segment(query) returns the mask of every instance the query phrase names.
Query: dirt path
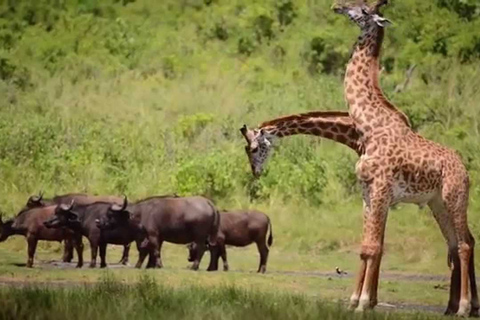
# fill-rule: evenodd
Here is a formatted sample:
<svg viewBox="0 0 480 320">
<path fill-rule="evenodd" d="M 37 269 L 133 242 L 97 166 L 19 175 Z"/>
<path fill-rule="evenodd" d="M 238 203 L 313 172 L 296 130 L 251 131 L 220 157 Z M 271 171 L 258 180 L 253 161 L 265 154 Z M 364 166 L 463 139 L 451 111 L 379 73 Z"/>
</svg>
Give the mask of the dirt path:
<svg viewBox="0 0 480 320">
<path fill-rule="evenodd" d="M 449 277 L 445 275 L 418 274 L 385 272 L 381 272 L 380 278 L 383 279 L 398 281 L 410 281 L 417 282 L 421 281 L 426 282 L 449 282 Z M 354 273 L 338 274 L 336 272 L 314 271 L 292 271 L 268 270 L 268 274 L 274 274 L 283 275 L 315 277 L 332 278 L 353 278 Z M 51 270 L 52 269 L 76 269 L 76 263 L 65 263 L 65 262 L 50 260 L 52 261 L 36 261 L 35 268 Z M 108 263 L 108 269 L 133 269 L 133 265 L 124 265 L 116 263 Z M 253 271 L 249 271 L 231 270 L 228 272 L 237 273 L 256 273 Z M 26 264 L 15 264 L 19 267 L 24 267 Z M 88 263 L 86 263 L 82 269 L 88 268 Z M 477 281 L 480 281 L 480 277 L 477 277 Z M 97 264 L 97 268 L 99 268 L 99 264 Z"/>
</svg>

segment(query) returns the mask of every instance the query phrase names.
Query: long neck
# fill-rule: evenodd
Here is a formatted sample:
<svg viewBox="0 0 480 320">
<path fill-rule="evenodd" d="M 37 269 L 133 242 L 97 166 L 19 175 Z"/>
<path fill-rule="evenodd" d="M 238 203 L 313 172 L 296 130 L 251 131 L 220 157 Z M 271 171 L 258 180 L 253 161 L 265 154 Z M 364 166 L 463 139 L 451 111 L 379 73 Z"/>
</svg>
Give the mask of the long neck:
<svg viewBox="0 0 480 320">
<path fill-rule="evenodd" d="M 345 95 L 349 108 L 350 114 L 357 128 L 366 136 L 375 128 L 389 126 L 410 127 L 409 121 L 405 114 L 392 105 L 384 95 L 379 84 L 379 72 L 380 66 L 379 59 L 384 33 L 384 29 L 375 25 L 370 27 L 369 31 L 364 31 L 360 37 L 355 47 L 351 58 L 347 66 L 344 84 Z"/>
<path fill-rule="evenodd" d="M 264 123 L 260 125 L 260 129 L 264 129 L 268 134 L 280 138 L 287 136 L 299 134 L 315 135 L 335 141 L 345 145 L 356 151 L 358 155 L 362 153 L 359 134 L 356 130 L 352 119 L 347 112 L 337 112 L 312 112 L 278 118 Z"/>
</svg>

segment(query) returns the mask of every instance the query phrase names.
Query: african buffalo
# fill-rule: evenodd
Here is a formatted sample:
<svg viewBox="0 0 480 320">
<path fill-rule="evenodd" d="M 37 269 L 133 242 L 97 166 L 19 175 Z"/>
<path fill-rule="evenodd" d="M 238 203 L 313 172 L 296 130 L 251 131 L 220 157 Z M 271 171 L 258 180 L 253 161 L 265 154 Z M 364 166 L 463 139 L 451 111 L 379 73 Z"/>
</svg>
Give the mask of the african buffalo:
<svg viewBox="0 0 480 320">
<path fill-rule="evenodd" d="M 73 193 L 55 196 L 51 199 L 44 199 L 41 191 L 38 196 L 30 196 L 27 202 L 26 208 L 30 208 L 41 207 L 51 205 L 69 204 L 74 200 L 76 205 L 84 205 L 91 204 L 97 202 L 103 202 L 121 204 L 123 200 L 121 197 L 113 196 L 100 196 L 90 195 L 82 193 Z M 63 260 L 65 262 L 70 262 L 73 257 L 73 248 L 72 244 L 67 241 L 65 243 L 65 248 Z M 128 262 L 130 246 L 130 242 L 129 244 L 124 246 L 122 257 L 119 263 L 126 265 Z"/>
<path fill-rule="evenodd" d="M 43 223 L 46 227 L 56 229 L 65 227 L 73 231 L 76 237 L 84 236 L 89 240 L 91 248 L 91 260 L 90 267 L 93 268 L 96 266 L 97 251 L 100 250 L 101 268 L 106 267 L 106 250 L 107 244 L 114 244 L 128 246 L 134 239 L 134 233 L 129 228 L 120 228 L 113 230 L 102 230 L 97 226 L 98 222 L 106 216 L 110 208 L 118 205 L 107 202 L 97 202 L 89 204 L 76 205 L 72 199 L 72 203 L 68 206 L 62 204 L 58 206 L 53 217 Z"/>
<path fill-rule="evenodd" d="M 6 240 L 10 235 L 17 234 L 26 236 L 28 247 L 28 260 L 26 266 L 28 267 L 32 267 L 37 244 L 38 240 L 57 241 L 68 241 L 74 244 L 79 258 L 78 260 L 77 267 L 81 267 L 83 263 L 83 246 L 80 239 L 74 239 L 74 235 L 71 231 L 64 229 L 49 229 L 45 227 L 43 223 L 54 215 L 56 205 L 43 207 L 27 209 L 22 210 L 14 219 L 11 219 L 3 223 L 0 218 L 0 242 Z"/>
<path fill-rule="evenodd" d="M 250 211 L 239 210 L 235 211 L 224 211 L 220 213 L 220 225 L 218 233 L 216 246 L 208 246 L 211 253 L 211 259 L 210 264 L 207 270 L 211 271 L 218 270 L 218 262 L 220 255 L 223 261 L 224 271 L 228 270 L 227 255 L 225 245 L 243 247 L 255 242 L 257 246 L 260 256 L 260 264 L 257 272 L 265 273 L 268 256 L 269 252 L 269 248 L 272 244 L 273 240 L 273 235 L 271 223 L 269 217 L 265 214 L 259 211 L 252 210 Z M 189 254 L 188 261 L 194 261 L 198 254 L 197 245 L 192 243 L 187 246 L 189 250 Z M 267 241 L 267 234 L 269 228 L 270 232 Z"/>
<path fill-rule="evenodd" d="M 147 267 L 163 267 L 160 250 L 164 241 L 179 244 L 196 243 L 198 247 L 198 254 L 192 265 L 192 270 L 197 270 L 205 249 L 206 240 L 215 245 L 219 224 L 220 215 L 211 200 L 199 196 L 191 197 L 152 197 L 127 205 L 127 198 L 121 208 L 112 207 L 107 216 L 107 224 L 112 228 L 128 228 L 137 234 L 137 239 L 143 239 L 141 247 L 149 250 L 139 250 L 139 260 L 136 267 L 140 268 L 148 252 L 150 257 Z"/>
</svg>

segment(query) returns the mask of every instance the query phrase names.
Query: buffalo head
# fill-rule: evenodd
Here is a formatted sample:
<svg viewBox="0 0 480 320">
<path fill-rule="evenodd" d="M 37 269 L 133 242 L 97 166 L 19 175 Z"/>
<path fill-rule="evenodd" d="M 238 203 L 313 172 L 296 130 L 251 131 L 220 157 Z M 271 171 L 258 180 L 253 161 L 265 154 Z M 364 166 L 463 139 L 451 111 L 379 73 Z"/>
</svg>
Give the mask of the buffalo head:
<svg viewBox="0 0 480 320">
<path fill-rule="evenodd" d="M 192 262 L 194 261 L 198 258 L 199 252 L 198 244 L 194 242 L 192 242 L 186 245 L 186 246 L 189 252 L 188 258 L 186 259 L 190 262 Z M 206 240 L 205 247 L 207 250 L 210 249 L 210 244 Z"/>
<path fill-rule="evenodd" d="M 58 205 L 55 209 L 55 212 L 53 217 L 44 222 L 44 226 L 48 228 L 56 228 L 65 227 L 74 228 L 78 226 L 80 222 L 78 218 L 78 214 L 72 210 L 74 205 L 74 201 L 73 199 L 69 205 L 63 204 Z"/>
<path fill-rule="evenodd" d="M 30 209 L 30 208 L 34 208 L 46 206 L 43 200 L 43 193 L 41 190 L 38 195 L 33 195 L 28 198 L 27 202 L 26 207 Z"/>
<path fill-rule="evenodd" d="M 122 205 L 114 204 L 111 205 L 107 212 L 106 217 L 96 221 L 97 227 L 101 229 L 115 229 L 113 228 L 128 226 L 130 222 L 130 213 L 127 208 L 128 204 L 127 196 L 124 196 L 124 200 Z"/>
<path fill-rule="evenodd" d="M 13 219 L 8 220 L 4 222 L 3 222 L 2 218 L 3 214 L 1 212 L 0 215 L 0 242 L 1 242 L 5 241 L 8 237 L 14 233 L 12 228 L 13 220 Z"/>
</svg>

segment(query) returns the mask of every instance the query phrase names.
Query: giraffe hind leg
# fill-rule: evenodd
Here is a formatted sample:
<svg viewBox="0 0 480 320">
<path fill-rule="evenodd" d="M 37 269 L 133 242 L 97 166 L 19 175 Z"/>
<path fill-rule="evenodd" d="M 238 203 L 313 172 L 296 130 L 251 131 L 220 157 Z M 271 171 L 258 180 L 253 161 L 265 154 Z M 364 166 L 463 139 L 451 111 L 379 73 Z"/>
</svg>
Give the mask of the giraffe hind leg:
<svg viewBox="0 0 480 320">
<path fill-rule="evenodd" d="M 460 262 L 458 254 L 458 248 L 457 241 L 454 230 L 454 226 L 446 208 L 440 195 L 431 200 L 428 204 L 437 223 L 438 224 L 442 234 L 448 243 L 448 255 L 447 259 L 448 265 L 451 269 L 450 286 L 449 298 L 447 307 L 444 313 L 446 315 L 452 315 L 458 312 L 460 296 Z"/>
<path fill-rule="evenodd" d="M 472 317 L 480 317 L 479 313 L 480 305 L 478 297 L 478 293 L 477 289 L 475 272 L 474 257 L 474 247 L 475 241 L 473 237 L 470 232 L 471 241 L 472 245 L 472 252 L 470 260 L 469 273 L 470 286 L 471 294 L 471 308 L 469 316 Z"/>
<path fill-rule="evenodd" d="M 470 260 L 471 260 L 473 251 L 473 239 L 468 228 L 467 221 L 468 193 L 468 178 L 465 173 L 464 179 L 459 180 L 460 172 L 452 172 L 446 177 L 454 177 L 453 183 L 447 179 L 444 182 L 442 189 L 442 199 L 449 216 L 453 224 L 458 247 L 457 248 L 460 264 L 460 296 L 459 307 L 456 316 L 464 316 L 468 315 L 471 301 L 469 295 Z M 460 184 L 456 182 L 460 180 Z"/>
</svg>

